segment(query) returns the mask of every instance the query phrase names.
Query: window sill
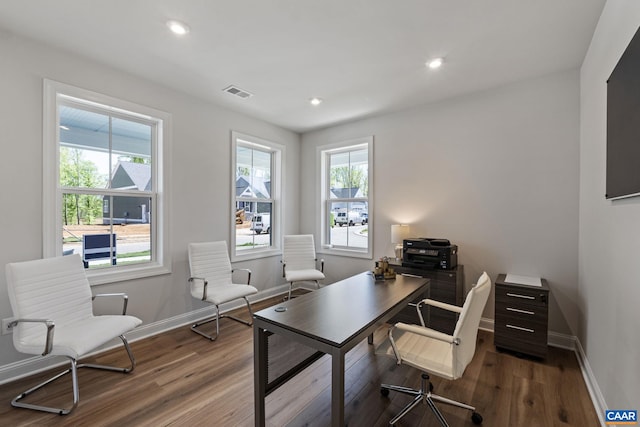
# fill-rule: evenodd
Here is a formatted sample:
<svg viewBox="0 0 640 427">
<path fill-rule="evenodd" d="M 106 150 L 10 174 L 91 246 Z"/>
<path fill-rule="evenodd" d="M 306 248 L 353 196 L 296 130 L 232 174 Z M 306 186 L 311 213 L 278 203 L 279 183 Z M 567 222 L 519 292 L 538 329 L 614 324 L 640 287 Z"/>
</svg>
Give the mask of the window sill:
<svg viewBox="0 0 640 427">
<path fill-rule="evenodd" d="M 88 279 L 92 286 L 150 277 L 167 274 L 171 274 L 171 269 L 163 265 L 155 263 L 156 264 L 149 264 L 133 266 L 129 266 L 120 268 L 110 268 L 90 270 L 86 270 Z"/>
<path fill-rule="evenodd" d="M 341 248 L 326 247 L 322 247 L 322 248 L 318 250 L 318 254 L 323 254 L 340 256 L 356 258 L 369 259 L 373 259 L 372 254 L 368 252 L 355 250 L 351 249 Z"/>
<path fill-rule="evenodd" d="M 233 254 L 231 258 L 231 262 L 237 262 L 249 260 L 265 258 L 277 256 L 282 256 L 282 250 L 273 248 L 275 249 L 267 249 L 259 251 L 255 251 L 248 253 Z"/>
</svg>

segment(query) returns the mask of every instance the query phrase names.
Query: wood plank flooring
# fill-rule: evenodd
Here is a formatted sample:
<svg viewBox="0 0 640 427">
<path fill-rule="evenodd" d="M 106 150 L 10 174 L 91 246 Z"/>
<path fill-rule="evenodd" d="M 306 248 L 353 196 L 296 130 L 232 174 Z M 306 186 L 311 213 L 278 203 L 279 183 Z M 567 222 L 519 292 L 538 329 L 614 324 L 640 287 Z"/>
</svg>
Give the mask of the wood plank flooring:
<svg viewBox="0 0 640 427">
<path fill-rule="evenodd" d="M 211 342 L 192 332 L 186 326 L 131 344 L 138 365 L 132 374 L 123 374 L 87 369 L 79 370 L 80 404 L 70 415 L 63 416 L 10 407 L 10 400 L 48 376 L 41 374 L 0 386 L 0 426 L 253 426 L 253 338 L 251 328 L 225 318 L 221 324 L 221 334 L 217 341 Z M 452 382 L 433 377 L 435 393 L 474 405 L 483 416 L 485 427 L 557 427 L 581 427 L 600 426 L 582 377 L 574 353 L 551 347 L 546 361 L 530 360 L 495 351 L 492 333 L 480 330 L 476 353 L 463 378 Z M 379 427 L 388 425 L 388 421 L 407 404 L 411 397 L 392 392 L 387 398 L 380 394 L 380 382 L 419 387 L 420 373 L 413 368 L 395 365 L 394 360 L 377 356 L 365 340 L 347 354 L 345 384 L 346 420 L 349 426 Z M 266 398 L 267 426 L 326 426 L 330 424 L 330 358 L 325 356 Z M 35 403 L 68 405 L 71 400 L 71 378 L 65 377 L 27 399 Z M 398 426 L 439 426 L 426 405 L 420 405 L 402 420 Z M 472 426 L 468 411 L 439 405 L 451 426 Z M 93 358 L 94 362 L 125 365 L 128 360 L 123 350 L 114 350 Z M 379 343 L 386 338 L 386 326 L 375 332 L 374 343 Z M 255 311 L 275 303 L 275 299 L 254 304 Z M 238 315 L 247 318 L 246 311 L 238 311 Z"/>
</svg>

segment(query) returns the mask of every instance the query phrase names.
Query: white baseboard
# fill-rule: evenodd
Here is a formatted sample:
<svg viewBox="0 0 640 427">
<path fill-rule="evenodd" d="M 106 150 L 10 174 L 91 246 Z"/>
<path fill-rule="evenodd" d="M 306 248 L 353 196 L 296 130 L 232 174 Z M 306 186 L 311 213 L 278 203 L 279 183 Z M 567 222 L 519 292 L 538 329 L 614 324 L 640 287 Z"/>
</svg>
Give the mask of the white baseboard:
<svg viewBox="0 0 640 427">
<path fill-rule="evenodd" d="M 601 426 L 605 426 L 606 424 L 604 416 L 605 412 L 608 408 L 605 400 L 598 385 L 583 348 L 579 340 L 576 337 L 575 344 L 576 344 L 575 349 L 576 356 L 578 360 L 582 374 L 598 417 L 600 421 Z"/>
<path fill-rule="evenodd" d="M 563 334 L 550 331 L 548 334 L 548 345 L 576 352 L 576 344 L 577 338 L 571 335 Z"/>
<path fill-rule="evenodd" d="M 491 332 L 493 333 L 494 331 L 494 321 L 493 319 L 481 318 L 480 322 L 479 329 Z"/>
</svg>

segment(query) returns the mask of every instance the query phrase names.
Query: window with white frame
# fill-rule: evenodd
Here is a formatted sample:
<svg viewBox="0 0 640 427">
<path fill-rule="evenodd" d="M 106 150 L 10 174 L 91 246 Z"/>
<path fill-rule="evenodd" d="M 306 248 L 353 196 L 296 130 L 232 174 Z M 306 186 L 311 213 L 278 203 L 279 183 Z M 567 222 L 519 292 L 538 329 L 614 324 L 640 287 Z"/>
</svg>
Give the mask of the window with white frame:
<svg viewBox="0 0 640 427">
<path fill-rule="evenodd" d="M 45 80 L 44 149 L 44 256 L 80 254 L 93 284 L 129 279 L 170 272 L 170 266 L 166 220 L 167 196 L 164 175 L 168 170 L 163 163 L 163 153 L 168 143 L 167 139 L 170 116 L 166 113 L 67 85 Z"/>
<path fill-rule="evenodd" d="M 259 257 L 273 254 L 279 248 L 280 226 L 281 221 L 280 208 L 281 180 L 282 172 L 281 160 L 284 147 L 266 140 L 232 131 L 232 156 L 233 160 L 232 193 L 233 197 L 232 230 L 232 259 L 239 259 Z"/>
<path fill-rule="evenodd" d="M 322 251 L 327 252 L 341 252 L 355 256 L 372 257 L 372 235 L 369 231 L 372 225 L 372 219 L 370 214 L 372 209 L 372 170 L 373 136 L 317 148 L 320 156 L 321 184 L 321 221 Z"/>
</svg>

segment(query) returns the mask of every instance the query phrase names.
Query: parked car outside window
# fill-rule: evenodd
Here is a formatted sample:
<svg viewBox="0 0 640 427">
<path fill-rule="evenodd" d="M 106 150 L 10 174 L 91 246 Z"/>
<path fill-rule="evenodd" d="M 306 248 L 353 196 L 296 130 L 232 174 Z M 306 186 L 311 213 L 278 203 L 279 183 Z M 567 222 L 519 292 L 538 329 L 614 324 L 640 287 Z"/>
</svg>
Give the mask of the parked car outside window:
<svg viewBox="0 0 640 427">
<path fill-rule="evenodd" d="M 257 214 L 253 216 L 250 230 L 254 231 L 256 235 L 257 234 L 261 234 L 263 232 L 270 233 L 270 214 Z"/>
<path fill-rule="evenodd" d="M 348 212 L 338 212 L 335 218 L 336 224 L 342 227 L 344 225 L 352 226 L 358 223 L 363 225 L 367 223 L 368 219 L 367 220 L 367 215 L 363 216 L 360 212 L 350 211 Z"/>
</svg>

